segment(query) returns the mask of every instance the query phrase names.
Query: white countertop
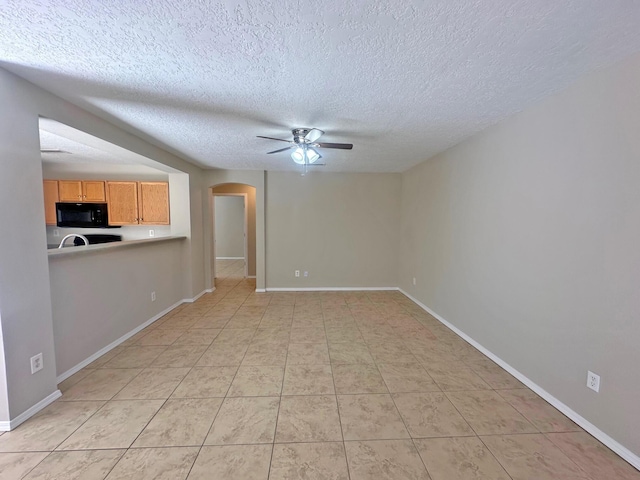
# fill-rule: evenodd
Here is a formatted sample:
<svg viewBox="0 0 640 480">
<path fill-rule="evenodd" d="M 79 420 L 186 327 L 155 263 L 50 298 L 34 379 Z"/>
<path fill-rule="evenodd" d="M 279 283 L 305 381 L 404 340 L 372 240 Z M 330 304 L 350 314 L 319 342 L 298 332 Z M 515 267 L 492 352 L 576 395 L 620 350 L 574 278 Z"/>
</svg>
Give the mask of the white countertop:
<svg viewBox="0 0 640 480">
<path fill-rule="evenodd" d="M 49 258 L 68 257 L 66 256 L 79 255 L 100 252 L 109 250 L 133 247 L 142 246 L 152 243 L 156 243 L 179 240 L 183 240 L 187 238 L 186 236 L 169 236 L 165 237 L 160 237 L 143 239 L 97 244 L 83 246 L 65 247 L 61 249 L 48 249 L 48 254 Z"/>
</svg>

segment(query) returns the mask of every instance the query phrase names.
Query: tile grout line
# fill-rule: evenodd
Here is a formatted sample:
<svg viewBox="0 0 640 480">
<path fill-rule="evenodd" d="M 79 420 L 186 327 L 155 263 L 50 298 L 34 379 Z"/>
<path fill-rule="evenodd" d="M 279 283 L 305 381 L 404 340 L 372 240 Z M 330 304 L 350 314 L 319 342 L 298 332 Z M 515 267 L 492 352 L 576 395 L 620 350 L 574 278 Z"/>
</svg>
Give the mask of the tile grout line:
<svg viewBox="0 0 640 480">
<path fill-rule="evenodd" d="M 335 383 L 335 379 L 333 373 L 333 365 L 331 362 L 328 337 L 327 334 L 327 328 L 323 313 L 323 324 L 325 332 L 325 336 L 327 343 L 327 349 L 329 356 L 329 358 L 332 381 L 334 388 L 334 393 L 336 400 L 336 406 L 338 413 L 338 418 L 339 420 L 342 438 L 342 445 L 346 464 L 347 468 L 347 476 L 349 480 L 351 480 L 351 471 L 349 466 L 349 462 L 346 449 L 346 445 L 344 437 L 344 429 L 342 423 L 339 404 L 337 396 L 338 395 L 337 390 Z"/>
<path fill-rule="evenodd" d="M 185 477 L 185 480 L 189 477 L 205 445 L 206 440 L 211 431 L 216 420 L 227 397 L 228 393 L 235 378 L 239 369 L 239 365 L 230 383 L 226 393 L 219 406 L 217 411 L 212 420 L 211 424 L 209 428 L 204 436 L 202 443 L 199 448 L 194 458 L 194 460 Z M 224 295 L 223 294 L 222 299 L 224 299 L 228 293 Z M 224 328 L 223 326 L 220 333 L 221 333 Z M 203 357 L 201 356 L 198 361 Z M 246 356 L 246 350 L 245 353 Z M 244 354 L 243 357 L 244 360 Z"/>
<path fill-rule="evenodd" d="M 453 407 L 464 421 L 475 434 L 473 438 L 477 438 L 481 442 L 497 463 L 502 468 L 506 475 L 513 480 L 513 477 L 509 474 L 507 470 L 501 462 L 497 459 L 493 453 L 479 436 L 476 431 L 473 427 L 462 414 L 459 410 L 457 406 L 451 401 L 446 393 L 438 383 L 433 379 L 432 380 L 441 388 L 441 392 L 447 400 Z M 417 451 L 428 472 L 428 469 L 415 443 L 415 439 L 411 438 Z M 428 371 L 426 367 L 422 366 L 429 376 L 430 376 Z M 451 438 L 458 438 L 456 437 L 448 437 Z M 466 438 L 472 438 L 471 436 Z"/>
<path fill-rule="evenodd" d="M 389 396 L 395 408 L 398 415 L 403 423 L 403 424 L 411 442 L 427 474 L 430 478 L 432 477 L 423 458 L 422 457 L 413 437 L 402 414 L 401 414 L 399 409 L 391 392 L 387 383 L 381 373 L 379 373 L 386 387 L 389 392 Z M 376 367 L 379 370 L 377 363 L 375 363 Z M 375 362 L 375 357 L 373 361 Z"/>
<path fill-rule="evenodd" d="M 424 319 L 414 317 L 410 308 L 397 300 L 383 301 L 382 297 L 375 296 L 371 297 L 366 292 L 364 295 L 368 301 L 364 302 L 358 296 L 352 304 L 346 302 L 340 303 L 336 302 L 336 306 L 342 305 L 346 306 L 350 316 L 349 327 L 354 326 L 362 338 L 364 346 L 374 362 L 361 365 L 373 365 L 386 388 L 387 393 L 369 393 L 365 392 L 344 394 L 345 396 L 372 395 L 389 395 L 400 418 L 412 442 L 414 448 L 418 453 L 424 467 L 428 473 L 428 468 L 417 447 L 416 441 L 423 437 L 413 437 L 409 431 L 404 417 L 400 412 L 387 382 L 380 372 L 380 365 L 385 364 L 378 361 L 371 352 L 371 348 L 384 342 L 376 335 L 375 330 L 382 326 L 392 328 L 383 336 L 387 337 L 389 333 L 406 349 L 413 354 L 412 350 L 405 343 L 411 332 L 410 328 L 402 329 L 402 319 L 397 318 L 394 305 L 398 305 L 405 312 L 423 328 L 429 330 L 429 325 L 423 322 Z M 250 347 L 257 334 L 265 314 L 269 306 L 280 307 L 293 307 L 293 313 L 287 326 L 277 324 L 281 319 L 276 315 L 273 319 L 273 327 L 267 326 L 262 328 L 279 328 L 288 329 L 289 335 L 284 366 L 282 372 L 278 410 L 276 416 L 276 423 L 272 445 L 271 456 L 269 466 L 269 476 L 275 452 L 276 437 L 282 400 L 284 396 L 284 386 L 287 368 L 295 364 L 290 364 L 289 351 L 291 344 L 291 331 L 295 328 L 311 328 L 316 326 L 312 318 L 314 314 L 308 312 L 313 312 L 319 303 L 322 313 L 322 319 L 325 338 L 325 344 L 328 352 L 330 344 L 327 334 L 329 326 L 325 317 L 325 310 L 322 295 L 310 297 L 300 294 L 293 298 L 293 305 L 288 305 L 289 298 L 285 298 L 281 306 L 278 302 L 270 306 L 273 297 L 268 297 L 267 304 L 253 305 L 263 307 L 264 310 L 256 327 L 251 327 L 253 331 L 247 347 L 226 390 L 219 407 L 214 416 L 208 431 L 199 447 L 187 476 L 190 474 L 202 451 L 204 443 L 220 413 L 222 405 L 227 398 L 244 398 L 269 397 L 269 395 L 229 397 L 229 393 Z M 36 465 L 23 475 L 28 475 L 54 453 L 61 453 L 77 451 L 113 450 L 117 449 L 124 451 L 112 466 L 106 475 L 110 475 L 114 468 L 121 463 L 129 451 L 150 448 L 168 448 L 197 447 L 197 445 L 182 446 L 138 447 L 133 447 L 134 444 L 161 410 L 172 397 L 184 380 L 195 368 L 195 364 L 190 367 L 187 372 L 173 389 L 169 397 L 157 400 L 163 400 L 162 404 L 145 425 L 127 448 L 122 449 L 116 448 L 55 450 L 71 437 L 108 404 L 123 401 L 136 400 L 138 399 L 115 399 L 118 395 L 140 376 L 145 370 L 155 368 L 150 365 L 186 333 L 190 330 L 191 326 L 183 329 L 183 333 L 172 344 L 162 346 L 167 347 L 155 357 L 148 365 L 144 367 L 125 384 L 108 400 L 99 400 L 102 404 L 51 451 L 44 451 L 47 455 Z M 485 442 L 462 414 L 458 407 L 451 401 L 450 394 L 473 392 L 480 391 L 493 392 L 516 412 L 535 429 L 535 432 L 524 433 L 488 434 L 483 437 L 508 437 L 514 435 L 540 435 L 559 449 L 549 438 L 546 433 L 541 431 L 539 427 L 535 424 L 522 412 L 501 395 L 500 391 L 512 390 L 515 388 L 493 388 L 492 384 L 488 384 L 489 389 L 468 389 L 427 392 L 442 394 L 469 427 L 473 434 L 467 436 L 455 435 L 436 438 L 475 438 L 479 439 L 484 448 L 511 479 L 512 477 L 498 460 Z M 238 302 L 234 312 L 220 329 L 219 334 L 224 330 L 231 331 L 235 329 L 226 327 L 248 300 L 257 301 L 251 292 L 244 295 L 243 284 L 237 282 L 234 286 L 230 286 L 214 303 L 203 302 L 199 305 L 210 307 L 207 312 L 214 310 L 219 303 L 229 299 L 228 303 L 223 304 L 222 308 L 229 308 L 234 302 Z M 347 474 L 350 478 L 349 462 L 346 453 L 346 443 L 351 442 L 357 442 L 362 440 L 345 441 L 341 416 L 333 369 L 338 364 L 334 364 L 329 356 L 329 363 L 334 391 L 333 395 L 336 400 L 338 415 L 342 437 L 342 443 L 347 464 Z M 572 459 L 560 449 L 564 457 L 570 460 L 570 464 L 577 466 L 577 471 L 591 478 L 590 474 L 584 470 Z M 347 324 L 336 322 L 338 315 L 336 312 L 331 318 L 331 326 L 340 328 Z M 308 441 L 296 441 L 294 442 L 280 442 L 281 444 L 302 443 L 334 443 L 327 441 Z M 430 377 L 426 364 L 416 359 L 417 365 Z M 156 329 L 152 329 L 138 339 L 136 343 L 125 347 L 126 348 L 137 346 L 137 342 Z M 199 361 L 211 345 L 215 338 L 198 357 L 195 363 Z M 291 397 L 300 396 L 326 396 L 323 394 L 313 394 L 309 395 L 295 394 Z M 110 362 L 125 351 L 121 351 L 112 358 L 106 361 L 105 364 Z M 72 404 L 76 402 L 80 402 L 84 400 L 69 400 L 63 403 Z M 110 368 L 102 365 L 93 370 L 92 374 L 100 369 Z M 374 439 L 368 441 L 386 441 L 399 439 Z M 555 431 L 551 433 L 572 433 L 572 431 Z M 234 289 L 238 286 L 242 287 L 233 294 Z M 467 367 L 471 368 L 467 362 L 462 360 Z M 449 349 L 456 346 L 447 344 Z M 173 365 L 169 367 L 157 367 L 160 368 L 174 368 Z M 254 443 L 249 443 L 245 445 L 259 445 Z M 204 315 L 193 318 L 205 318 Z M 84 378 L 76 382 L 77 383 L 83 382 Z M 222 398 L 220 397 L 202 397 L 206 398 Z M 522 390 L 530 390 L 523 386 Z M 413 393 L 423 393 L 421 390 Z M 116 370 L 129 370 L 125 368 Z M 413 392 L 400 392 L 404 394 Z M 393 317 L 392 321 L 388 317 Z M 440 386 L 434 381 L 435 385 Z M 297 313 L 301 315 L 296 317 Z M 184 397 L 188 399 L 192 397 Z"/>
</svg>

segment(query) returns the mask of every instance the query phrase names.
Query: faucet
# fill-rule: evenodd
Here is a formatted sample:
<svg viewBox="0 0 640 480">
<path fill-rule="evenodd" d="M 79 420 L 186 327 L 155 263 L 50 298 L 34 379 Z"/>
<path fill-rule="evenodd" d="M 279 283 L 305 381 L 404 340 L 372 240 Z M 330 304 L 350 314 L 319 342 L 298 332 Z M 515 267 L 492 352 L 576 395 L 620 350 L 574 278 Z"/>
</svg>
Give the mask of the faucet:
<svg viewBox="0 0 640 480">
<path fill-rule="evenodd" d="M 65 241 L 70 238 L 74 237 L 78 237 L 84 241 L 85 245 L 89 245 L 89 241 L 88 240 L 84 235 L 78 234 L 67 234 L 61 241 L 58 247 L 58 249 L 59 249 L 63 248 Z"/>
</svg>

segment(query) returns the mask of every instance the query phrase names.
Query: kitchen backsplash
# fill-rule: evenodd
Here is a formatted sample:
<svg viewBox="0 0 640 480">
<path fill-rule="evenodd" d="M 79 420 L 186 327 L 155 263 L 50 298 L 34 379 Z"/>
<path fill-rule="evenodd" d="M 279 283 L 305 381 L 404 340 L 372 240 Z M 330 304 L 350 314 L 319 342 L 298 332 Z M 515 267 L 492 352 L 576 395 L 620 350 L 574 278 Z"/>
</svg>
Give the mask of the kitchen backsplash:
<svg viewBox="0 0 640 480">
<path fill-rule="evenodd" d="M 51 225 L 46 227 L 47 239 L 47 244 L 51 245 L 59 243 L 65 235 L 73 233 L 82 234 L 105 234 L 122 235 L 122 241 L 144 239 L 151 238 L 149 234 L 150 229 L 154 231 L 154 237 L 165 237 L 171 235 L 171 225 L 161 225 L 123 226 L 119 228 L 64 228 Z M 58 236 L 54 236 L 57 229 Z M 68 242 L 72 242 L 70 239 Z"/>
</svg>

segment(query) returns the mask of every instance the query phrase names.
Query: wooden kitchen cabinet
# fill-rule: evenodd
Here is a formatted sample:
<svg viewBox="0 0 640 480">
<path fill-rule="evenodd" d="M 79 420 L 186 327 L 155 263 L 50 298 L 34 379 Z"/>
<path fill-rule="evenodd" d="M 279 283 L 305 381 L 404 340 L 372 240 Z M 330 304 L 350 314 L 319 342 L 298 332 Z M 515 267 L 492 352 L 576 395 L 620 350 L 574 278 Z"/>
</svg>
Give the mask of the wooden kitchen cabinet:
<svg viewBox="0 0 640 480">
<path fill-rule="evenodd" d="M 73 181 L 61 180 L 58 181 L 59 195 L 59 202 L 82 202 L 82 181 Z"/>
<path fill-rule="evenodd" d="M 59 199 L 60 202 L 106 202 L 105 189 L 105 182 L 101 181 L 86 181 L 64 180 L 58 181 Z"/>
<path fill-rule="evenodd" d="M 106 201 L 105 186 L 105 181 L 82 181 L 83 197 L 83 202 L 95 202 L 97 203 Z"/>
<path fill-rule="evenodd" d="M 44 180 L 45 216 L 47 225 L 57 225 L 55 202 L 106 202 L 108 206 L 109 225 L 113 226 L 134 225 L 170 225 L 169 188 L 168 182 L 104 181 Z"/>
<path fill-rule="evenodd" d="M 135 225 L 139 224 L 138 206 L 138 182 L 132 181 L 117 182 L 107 181 L 106 186 L 109 225 L 115 226 L 122 225 Z"/>
<path fill-rule="evenodd" d="M 138 182 L 138 201 L 140 217 L 139 223 L 143 225 L 170 225 L 169 204 L 169 190 L 167 182 Z"/>
<path fill-rule="evenodd" d="M 54 180 L 44 180 L 43 183 L 45 212 L 45 221 L 46 225 L 57 225 L 56 204 L 59 200 L 59 190 L 58 181 Z"/>
</svg>

